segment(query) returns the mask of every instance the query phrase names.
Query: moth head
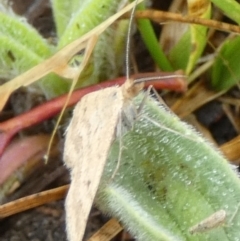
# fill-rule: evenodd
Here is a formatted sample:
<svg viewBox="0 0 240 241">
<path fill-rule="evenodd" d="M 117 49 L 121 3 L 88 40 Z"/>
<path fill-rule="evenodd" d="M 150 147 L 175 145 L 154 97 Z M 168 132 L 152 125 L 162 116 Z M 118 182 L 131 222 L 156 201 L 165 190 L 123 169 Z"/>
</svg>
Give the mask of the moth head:
<svg viewBox="0 0 240 241">
<path fill-rule="evenodd" d="M 125 99 L 131 99 L 138 95 L 138 93 L 142 90 L 144 86 L 144 82 L 137 82 L 137 83 L 132 79 L 127 79 L 123 85 L 122 84 L 122 89 L 123 95 Z"/>
</svg>

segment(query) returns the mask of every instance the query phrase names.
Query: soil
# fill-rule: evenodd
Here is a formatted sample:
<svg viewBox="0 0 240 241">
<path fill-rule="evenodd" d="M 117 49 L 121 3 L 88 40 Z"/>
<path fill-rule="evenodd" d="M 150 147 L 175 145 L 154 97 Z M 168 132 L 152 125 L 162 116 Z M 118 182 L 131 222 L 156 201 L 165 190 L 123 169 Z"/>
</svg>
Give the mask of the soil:
<svg viewBox="0 0 240 241">
<path fill-rule="evenodd" d="M 61 241 L 66 241 L 65 226 L 65 217 L 64 212 L 63 201 L 59 201 L 57 202 L 51 203 L 17 215 L 15 215 L 0 222 L 0 241 L 44 241 L 52 241 L 56 240 Z"/>
</svg>

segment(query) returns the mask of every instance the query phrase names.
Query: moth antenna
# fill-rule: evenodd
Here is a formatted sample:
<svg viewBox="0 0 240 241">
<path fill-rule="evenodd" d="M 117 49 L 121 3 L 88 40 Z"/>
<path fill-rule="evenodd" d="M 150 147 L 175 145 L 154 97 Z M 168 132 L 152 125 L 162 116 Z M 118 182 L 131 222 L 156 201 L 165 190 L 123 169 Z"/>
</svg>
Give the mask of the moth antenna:
<svg viewBox="0 0 240 241">
<path fill-rule="evenodd" d="M 145 83 L 149 81 L 155 81 L 164 79 L 179 78 L 185 78 L 188 76 L 179 74 L 172 74 L 174 75 L 162 76 L 152 76 L 140 78 L 134 80 L 134 84 L 142 83 L 143 82 Z"/>
<path fill-rule="evenodd" d="M 130 55 L 131 41 L 131 37 L 133 22 L 134 15 L 136 10 L 136 7 L 138 3 L 138 0 L 136 0 L 135 3 L 135 4 L 132 10 L 129 21 L 129 25 L 127 34 L 126 51 L 126 79 L 129 80 L 130 78 Z"/>
</svg>

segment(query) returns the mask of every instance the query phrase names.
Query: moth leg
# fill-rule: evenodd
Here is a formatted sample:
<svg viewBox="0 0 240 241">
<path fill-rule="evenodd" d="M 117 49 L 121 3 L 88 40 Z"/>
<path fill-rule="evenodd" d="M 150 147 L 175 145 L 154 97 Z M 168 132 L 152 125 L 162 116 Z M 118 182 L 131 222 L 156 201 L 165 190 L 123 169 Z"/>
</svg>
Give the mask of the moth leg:
<svg viewBox="0 0 240 241">
<path fill-rule="evenodd" d="M 146 102 L 146 100 L 148 97 L 152 88 L 150 85 L 144 95 L 143 99 L 142 99 L 140 104 L 137 109 L 136 106 L 131 103 L 126 107 L 124 109 L 121 114 L 121 116 L 118 124 L 116 128 L 116 135 L 119 139 L 119 153 L 116 167 L 111 177 L 111 181 L 114 178 L 119 169 L 121 163 L 122 151 L 125 147 L 123 146 L 122 139 L 125 133 L 133 128 L 134 124 L 138 117 L 139 117 L 144 105 Z"/>
<path fill-rule="evenodd" d="M 160 95 L 159 94 L 153 86 L 151 90 L 153 91 L 155 97 L 163 108 L 167 111 L 172 112 L 171 110 Z"/>
<path fill-rule="evenodd" d="M 141 114 L 143 108 L 147 98 L 149 97 L 150 93 L 150 91 L 154 88 L 151 86 L 149 86 L 147 90 L 144 94 L 144 96 L 141 101 L 138 107 L 131 103 L 129 103 L 129 105 L 124 108 L 121 114 L 120 119 L 116 128 L 116 137 L 119 138 L 119 153 L 116 167 L 111 177 L 111 181 L 114 178 L 118 171 L 121 163 L 122 151 L 125 148 L 122 142 L 122 138 L 124 135 L 126 133 L 134 127 L 134 124 L 137 120 Z"/>
<path fill-rule="evenodd" d="M 149 97 L 150 93 L 151 90 L 154 89 L 153 86 L 149 86 L 147 89 L 147 90 L 144 94 L 144 96 L 140 104 L 137 109 L 137 114 L 139 115 L 141 112 L 145 103 L 146 103 L 147 98 Z"/>
<path fill-rule="evenodd" d="M 124 147 L 123 148 L 123 143 L 121 134 L 123 134 L 122 131 L 122 121 L 120 120 L 118 125 L 120 138 L 119 139 L 119 150 L 117 162 L 115 169 L 110 179 L 111 180 L 113 180 L 119 169 L 121 162 L 122 155 L 122 151 Z"/>
<path fill-rule="evenodd" d="M 146 103 L 147 98 L 149 98 L 151 90 L 153 93 L 153 94 L 155 97 L 159 102 L 163 106 L 164 106 L 165 109 L 170 111 L 170 110 L 161 97 L 153 86 L 149 86 L 147 89 L 147 90 L 144 94 L 144 96 L 139 105 L 137 109 L 137 117 L 136 119 L 140 117 L 145 103 Z"/>
</svg>

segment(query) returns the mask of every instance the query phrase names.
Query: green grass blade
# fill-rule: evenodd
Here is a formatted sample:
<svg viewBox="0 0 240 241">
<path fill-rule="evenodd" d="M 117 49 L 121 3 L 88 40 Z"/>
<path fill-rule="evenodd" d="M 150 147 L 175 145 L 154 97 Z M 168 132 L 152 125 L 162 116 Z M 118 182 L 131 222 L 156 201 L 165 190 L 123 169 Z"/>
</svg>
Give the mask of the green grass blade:
<svg viewBox="0 0 240 241">
<path fill-rule="evenodd" d="M 159 68 L 163 71 L 171 71 L 173 70 L 173 66 L 172 68 L 171 64 L 164 53 L 157 39 L 150 21 L 145 19 L 138 19 L 137 22 L 138 28 L 140 32 L 144 42 L 147 48 L 153 59 Z M 138 7 L 139 10 L 143 10 L 146 8 L 145 7 L 144 3 L 140 3 Z"/>
<path fill-rule="evenodd" d="M 204 26 L 192 24 L 190 26 L 191 39 L 190 41 L 191 45 L 191 48 L 188 63 L 186 69 L 186 74 L 189 75 L 192 71 L 196 64 L 196 63 L 202 54 L 207 42 L 207 32 L 208 28 L 205 26 Z M 202 8 L 202 12 L 199 17 L 206 19 L 209 19 L 211 16 L 211 6 L 210 1 L 208 5 L 207 3 L 206 6 Z"/>
<path fill-rule="evenodd" d="M 211 2 L 217 6 L 217 7 L 223 11 L 223 13 L 231 19 L 235 21 L 239 24 L 240 24 L 240 5 L 237 1 L 233 0 L 211 0 Z"/>
</svg>

